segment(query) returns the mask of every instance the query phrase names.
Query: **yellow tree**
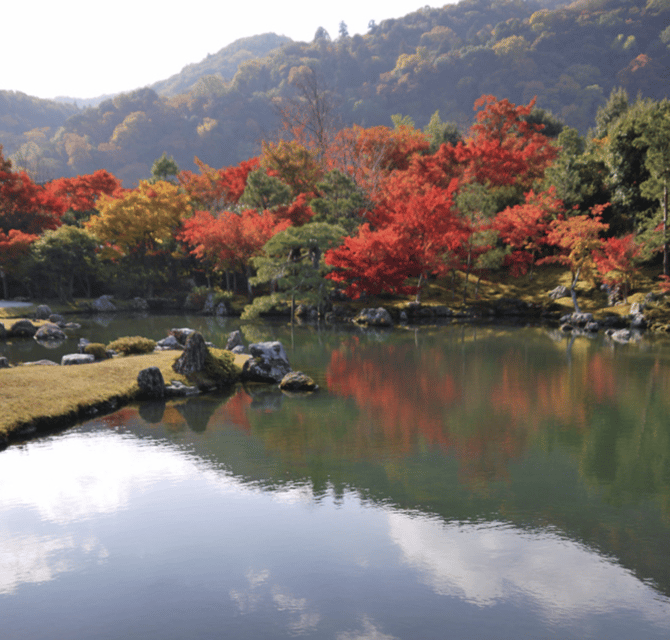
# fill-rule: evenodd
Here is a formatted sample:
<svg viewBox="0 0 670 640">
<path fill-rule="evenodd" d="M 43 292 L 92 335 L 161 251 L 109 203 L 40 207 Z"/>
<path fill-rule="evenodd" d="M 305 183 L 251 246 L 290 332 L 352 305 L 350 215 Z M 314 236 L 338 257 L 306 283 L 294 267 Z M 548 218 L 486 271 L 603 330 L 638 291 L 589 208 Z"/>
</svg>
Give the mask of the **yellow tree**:
<svg viewBox="0 0 670 640">
<path fill-rule="evenodd" d="M 101 257 L 127 264 L 132 273 L 140 274 L 145 295 L 153 296 L 153 279 L 159 275 L 161 262 L 168 257 L 173 246 L 175 233 L 183 218 L 191 212 L 190 197 L 176 185 L 163 181 L 158 181 L 152 184 L 147 181 L 141 181 L 136 189 L 130 190 L 117 197 L 102 195 L 96 204 L 100 214 L 90 219 L 85 226 L 103 245 Z"/>
</svg>

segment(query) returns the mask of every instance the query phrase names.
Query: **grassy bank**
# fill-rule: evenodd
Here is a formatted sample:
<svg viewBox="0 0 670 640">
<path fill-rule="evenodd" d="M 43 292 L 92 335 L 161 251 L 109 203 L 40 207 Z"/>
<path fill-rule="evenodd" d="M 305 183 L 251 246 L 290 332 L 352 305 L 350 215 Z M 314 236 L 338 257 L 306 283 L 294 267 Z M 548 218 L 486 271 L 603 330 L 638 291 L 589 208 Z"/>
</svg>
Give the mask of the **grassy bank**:
<svg viewBox="0 0 670 640">
<path fill-rule="evenodd" d="M 37 365 L 21 366 L 0 370 L 0 395 L 3 410 L 0 414 L 0 442 L 29 436 L 70 424 L 78 419 L 89 417 L 98 413 L 112 410 L 137 398 L 139 391 L 137 376 L 140 370 L 153 366 L 159 367 L 167 384 L 173 379 L 189 385 L 189 380 L 172 369 L 173 364 L 181 352 L 165 351 L 142 355 L 116 358 L 84 365 L 60 366 Z M 241 369 L 245 356 L 235 356 L 235 365 Z"/>
</svg>

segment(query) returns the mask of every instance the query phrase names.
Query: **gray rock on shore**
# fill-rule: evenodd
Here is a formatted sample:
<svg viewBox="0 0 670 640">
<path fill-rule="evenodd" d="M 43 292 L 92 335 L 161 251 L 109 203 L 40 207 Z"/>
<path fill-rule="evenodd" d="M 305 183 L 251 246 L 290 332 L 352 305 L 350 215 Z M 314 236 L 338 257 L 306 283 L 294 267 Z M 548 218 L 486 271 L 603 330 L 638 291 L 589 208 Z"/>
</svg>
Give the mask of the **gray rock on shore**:
<svg viewBox="0 0 670 640">
<path fill-rule="evenodd" d="M 190 375 L 201 371 L 204 369 L 206 358 L 208 354 L 208 348 L 202 335 L 198 332 L 193 331 L 189 336 L 186 342 L 184 350 L 182 354 L 175 362 L 173 366 L 174 371 L 183 375 Z"/>
<path fill-rule="evenodd" d="M 70 354 L 62 356 L 61 361 L 61 365 L 66 366 L 71 365 L 89 364 L 95 362 L 95 356 L 88 354 Z"/>
<path fill-rule="evenodd" d="M 34 339 L 40 342 L 45 341 L 61 341 L 66 339 L 67 337 L 63 330 L 56 324 L 50 323 L 41 326 L 36 332 L 34 336 Z"/>
<path fill-rule="evenodd" d="M 285 375 L 279 384 L 279 388 L 283 391 L 296 392 L 308 392 L 317 391 L 319 388 L 313 379 L 302 372 L 299 371 L 295 372 L 290 372 Z"/>
<path fill-rule="evenodd" d="M 383 307 L 376 308 L 378 309 L 368 308 L 362 309 L 359 313 L 352 321 L 358 324 L 370 326 L 389 327 L 393 326 L 393 320 L 389 312 Z"/>
<path fill-rule="evenodd" d="M 258 382 L 274 382 L 279 383 L 287 373 L 291 372 L 291 368 L 285 351 L 282 344 L 277 341 L 268 342 L 249 344 L 249 352 L 252 356 L 243 365 L 242 377 L 246 380 Z"/>
<path fill-rule="evenodd" d="M 141 395 L 146 398 L 155 399 L 161 399 L 165 397 L 165 385 L 163 375 L 158 367 L 153 366 L 142 370 L 138 373 L 137 380 Z"/>
</svg>

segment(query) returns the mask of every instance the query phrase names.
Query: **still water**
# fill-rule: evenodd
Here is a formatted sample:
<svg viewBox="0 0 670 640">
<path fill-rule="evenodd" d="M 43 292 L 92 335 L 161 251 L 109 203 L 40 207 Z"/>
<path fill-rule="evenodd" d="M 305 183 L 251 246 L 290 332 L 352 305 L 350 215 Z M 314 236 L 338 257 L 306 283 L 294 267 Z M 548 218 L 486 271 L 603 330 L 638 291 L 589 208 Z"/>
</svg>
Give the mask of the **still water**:
<svg viewBox="0 0 670 640">
<path fill-rule="evenodd" d="M 208 639 L 311 638 L 340 640 L 443 639 L 668 639 L 670 628 L 670 342 L 646 339 L 637 344 L 613 345 L 603 337 L 570 339 L 545 329 L 515 329 L 450 326 L 384 332 L 275 325 L 243 325 L 246 341 L 281 339 L 293 366 L 317 379 L 322 391 L 312 396 L 287 396 L 267 387 L 237 387 L 229 392 L 167 403 L 143 403 L 0 453 L 0 637 L 4 639 Z M 219 345 L 239 323 L 185 317 L 134 318 L 122 327 L 85 322 L 80 334 L 101 343 L 124 334 L 161 338 L 169 326 L 194 326 Z M 5 345 L 10 355 L 39 346 Z"/>
</svg>

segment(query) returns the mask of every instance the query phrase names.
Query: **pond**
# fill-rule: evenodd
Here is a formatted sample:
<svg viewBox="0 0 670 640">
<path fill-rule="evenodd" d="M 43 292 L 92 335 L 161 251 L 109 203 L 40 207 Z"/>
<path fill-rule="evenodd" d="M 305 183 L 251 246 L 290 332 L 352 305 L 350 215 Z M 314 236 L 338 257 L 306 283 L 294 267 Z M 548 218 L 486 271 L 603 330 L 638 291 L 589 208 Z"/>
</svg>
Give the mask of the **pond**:
<svg viewBox="0 0 670 640">
<path fill-rule="evenodd" d="M 649 339 L 618 346 L 603 337 L 571 339 L 547 328 L 448 326 L 382 331 L 273 324 L 241 326 L 246 341 L 281 339 L 293 367 L 315 377 L 322 390 L 312 396 L 289 396 L 265 386 L 240 386 L 223 393 L 164 403 L 143 403 L 0 452 L 0 604 L 3 637 L 14 639 L 256 639 L 261 638 L 376 639 L 668 639 L 670 625 L 670 341 Z M 219 346 L 240 320 L 136 316 L 107 319 L 107 326 L 87 318 L 65 348 L 70 353 L 80 336 L 102 343 L 125 334 L 161 338 L 169 327 L 193 326 Z M 9 359 L 46 358 L 38 344 L 4 345 Z"/>
</svg>

